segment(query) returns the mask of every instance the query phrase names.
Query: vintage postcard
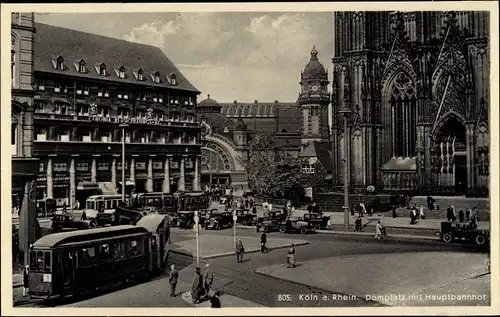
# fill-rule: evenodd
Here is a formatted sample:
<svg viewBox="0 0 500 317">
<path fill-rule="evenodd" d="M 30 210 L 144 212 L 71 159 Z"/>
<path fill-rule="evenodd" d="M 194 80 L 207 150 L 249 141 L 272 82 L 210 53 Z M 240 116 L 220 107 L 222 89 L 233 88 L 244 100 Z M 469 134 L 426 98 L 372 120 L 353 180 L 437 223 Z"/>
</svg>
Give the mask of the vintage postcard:
<svg viewBox="0 0 500 317">
<path fill-rule="evenodd" d="M 498 174 L 498 3 L 492 2 L 357 3 L 120 4 L 2 5 L 2 313 L 8 315 L 282 315 L 489 314 L 499 313 Z"/>
</svg>

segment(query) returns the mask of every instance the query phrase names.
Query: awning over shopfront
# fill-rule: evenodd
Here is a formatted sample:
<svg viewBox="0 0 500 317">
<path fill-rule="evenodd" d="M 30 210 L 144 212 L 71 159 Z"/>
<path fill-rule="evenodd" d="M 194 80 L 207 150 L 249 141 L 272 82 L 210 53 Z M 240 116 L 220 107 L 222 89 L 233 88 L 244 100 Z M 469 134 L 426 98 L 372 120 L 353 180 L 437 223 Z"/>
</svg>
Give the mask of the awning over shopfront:
<svg viewBox="0 0 500 317">
<path fill-rule="evenodd" d="M 51 98 L 52 102 L 56 102 L 61 103 L 70 104 L 69 100 L 65 99 L 66 98 L 57 97 L 53 97 Z"/>
<path fill-rule="evenodd" d="M 93 182 L 85 181 L 80 181 L 77 186 L 77 190 L 95 190 L 100 189 L 99 185 L 97 183 Z"/>
<path fill-rule="evenodd" d="M 125 183 L 126 186 L 135 186 L 135 183 L 129 180 L 128 179 Z M 122 182 L 119 181 L 117 182 L 121 187 L 122 183 Z"/>
<path fill-rule="evenodd" d="M 116 195 L 118 194 L 117 190 L 115 186 L 112 182 L 98 182 L 98 185 L 101 190 L 103 195 Z"/>
</svg>

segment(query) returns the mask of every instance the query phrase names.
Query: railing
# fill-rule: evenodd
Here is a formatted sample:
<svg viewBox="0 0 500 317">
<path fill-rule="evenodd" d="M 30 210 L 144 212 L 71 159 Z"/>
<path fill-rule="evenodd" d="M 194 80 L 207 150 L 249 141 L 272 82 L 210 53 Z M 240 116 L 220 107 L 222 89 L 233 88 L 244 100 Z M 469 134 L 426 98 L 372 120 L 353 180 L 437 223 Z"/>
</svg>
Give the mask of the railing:
<svg viewBox="0 0 500 317">
<path fill-rule="evenodd" d="M 383 171 L 382 173 L 383 189 L 386 191 L 413 191 L 418 190 L 419 186 L 419 178 L 417 172 L 401 171 Z"/>
</svg>

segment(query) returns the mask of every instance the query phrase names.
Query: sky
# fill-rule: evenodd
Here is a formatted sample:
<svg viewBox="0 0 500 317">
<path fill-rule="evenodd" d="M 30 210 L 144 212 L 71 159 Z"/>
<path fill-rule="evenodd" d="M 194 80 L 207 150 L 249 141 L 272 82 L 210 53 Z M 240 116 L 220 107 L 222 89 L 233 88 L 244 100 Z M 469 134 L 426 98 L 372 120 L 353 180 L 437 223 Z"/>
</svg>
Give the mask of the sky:
<svg viewBox="0 0 500 317">
<path fill-rule="evenodd" d="M 169 58 L 201 93 L 198 100 L 204 100 L 209 93 L 211 98 L 221 102 L 231 102 L 276 101 L 285 102 L 296 101 L 300 88 L 300 73 L 310 59 L 310 52 L 315 45 L 321 63 L 330 71 L 333 47 L 332 26 L 332 13 L 317 12 L 305 13 L 274 12 L 270 13 L 229 12 L 177 13 L 88 13 L 84 14 L 50 13 L 36 14 L 36 21 L 39 22 L 160 47 Z"/>
</svg>

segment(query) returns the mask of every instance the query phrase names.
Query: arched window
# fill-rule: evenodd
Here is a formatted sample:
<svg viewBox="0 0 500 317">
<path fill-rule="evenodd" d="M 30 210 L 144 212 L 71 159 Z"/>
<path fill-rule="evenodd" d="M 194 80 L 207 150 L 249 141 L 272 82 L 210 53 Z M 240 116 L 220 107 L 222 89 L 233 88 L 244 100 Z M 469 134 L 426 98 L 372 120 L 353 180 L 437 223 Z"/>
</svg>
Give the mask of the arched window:
<svg viewBox="0 0 500 317">
<path fill-rule="evenodd" d="M 107 66 L 103 63 L 102 65 L 101 63 L 99 70 L 99 74 L 102 76 L 107 76 L 106 67 Z"/>
<path fill-rule="evenodd" d="M 138 71 L 138 79 L 139 81 L 143 81 L 144 80 L 144 76 L 143 71 L 144 70 L 140 69 Z"/>
<path fill-rule="evenodd" d="M 123 66 L 119 68 L 119 78 L 125 78 L 125 70 L 124 66 Z"/>
<path fill-rule="evenodd" d="M 154 82 L 156 83 L 160 83 L 160 73 L 158 72 L 157 71 L 154 75 Z"/>
<path fill-rule="evenodd" d="M 176 77 L 175 74 L 172 74 L 170 80 L 171 84 L 173 85 L 177 85 Z"/>
<path fill-rule="evenodd" d="M 86 64 L 84 60 L 81 60 L 79 63 L 79 72 L 82 73 L 86 73 Z"/>
<path fill-rule="evenodd" d="M 413 157 L 415 148 L 416 138 L 416 119 L 417 113 L 416 92 L 414 82 L 405 73 L 401 72 L 396 77 L 393 82 L 392 87 L 391 99 L 390 99 L 392 115 L 392 128 L 393 150 L 393 156 L 398 157 Z"/>
<path fill-rule="evenodd" d="M 63 60 L 62 56 L 59 56 L 56 61 L 56 66 L 57 70 L 63 70 L 65 69 L 64 62 L 64 58 Z"/>
</svg>

